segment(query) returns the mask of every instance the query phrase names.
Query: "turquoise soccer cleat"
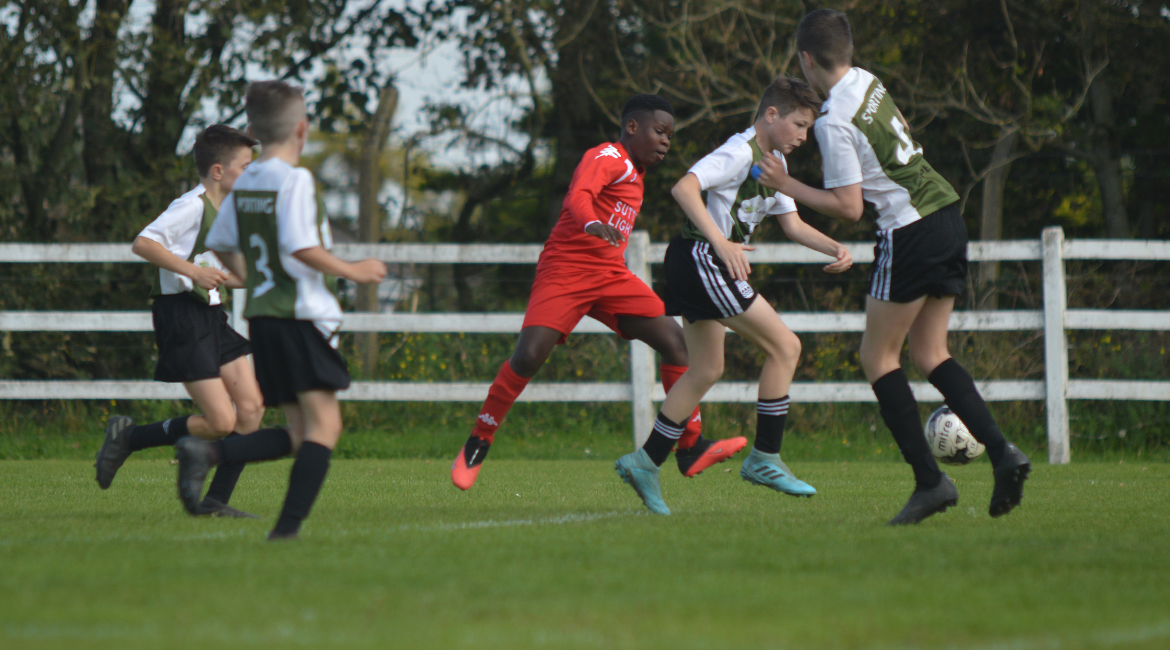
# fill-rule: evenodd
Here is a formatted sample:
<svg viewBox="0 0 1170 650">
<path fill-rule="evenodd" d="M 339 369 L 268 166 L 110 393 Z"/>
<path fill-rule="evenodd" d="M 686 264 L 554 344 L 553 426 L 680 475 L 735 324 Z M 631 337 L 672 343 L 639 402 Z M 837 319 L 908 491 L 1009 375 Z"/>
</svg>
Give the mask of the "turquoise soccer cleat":
<svg viewBox="0 0 1170 650">
<path fill-rule="evenodd" d="M 816 489 L 804 482 L 796 478 L 792 472 L 781 459 L 779 454 L 770 454 L 761 452 L 753 447 L 749 455 L 744 461 L 740 473 L 743 479 L 756 485 L 761 485 L 789 495 L 810 497 L 816 494 Z"/>
<path fill-rule="evenodd" d="M 671 512 L 662 499 L 659 478 L 659 469 L 642 448 L 618 459 L 615 464 L 615 470 L 622 479 L 633 488 L 649 510 L 657 514 L 669 515 Z"/>
</svg>

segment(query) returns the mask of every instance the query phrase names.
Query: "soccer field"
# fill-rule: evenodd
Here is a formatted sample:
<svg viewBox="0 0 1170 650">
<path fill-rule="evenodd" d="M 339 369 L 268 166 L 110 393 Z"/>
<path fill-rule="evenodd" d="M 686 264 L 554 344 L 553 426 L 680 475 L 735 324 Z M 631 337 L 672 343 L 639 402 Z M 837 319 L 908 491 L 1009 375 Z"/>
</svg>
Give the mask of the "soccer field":
<svg viewBox="0 0 1170 650">
<path fill-rule="evenodd" d="M 299 542 L 271 544 L 263 540 L 280 507 L 290 461 L 253 466 L 245 472 L 232 504 L 264 516 L 262 520 L 193 519 L 184 514 L 175 496 L 174 469 L 164 460 L 129 461 L 108 492 L 97 489 L 89 463 L 75 461 L 0 461 L 0 648 L 177 648 L 285 646 L 357 648 L 921 648 L 986 649 L 1167 648 L 1170 640 L 1170 465 L 1159 463 L 1037 465 L 1021 508 L 999 521 L 986 516 L 991 476 L 986 462 L 949 470 L 963 494 L 958 507 L 915 528 L 885 528 L 911 491 L 909 470 L 896 463 L 793 463 L 797 473 L 821 490 L 814 499 L 793 499 L 741 482 L 736 461 L 717 466 L 692 481 L 664 471 L 664 494 L 675 515 L 650 516 L 605 461 L 488 461 L 474 490 L 464 494 L 450 486 L 444 461 L 337 460 Z"/>
</svg>

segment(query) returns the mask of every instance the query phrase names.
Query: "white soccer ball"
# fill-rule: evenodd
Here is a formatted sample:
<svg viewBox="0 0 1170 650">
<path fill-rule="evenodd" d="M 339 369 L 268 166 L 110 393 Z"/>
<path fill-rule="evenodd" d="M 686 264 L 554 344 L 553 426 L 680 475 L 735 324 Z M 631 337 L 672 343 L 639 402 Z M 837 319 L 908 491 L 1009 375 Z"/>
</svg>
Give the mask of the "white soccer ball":
<svg viewBox="0 0 1170 650">
<path fill-rule="evenodd" d="M 952 465 L 961 465 L 966 464 L 983 454 L 986 448 L 975 439 L 962 422 L 948 407 L 943 406 L 932 413 L 926 424 L 925 436 L 933 454 L 940 462 Z"/>
</svg>

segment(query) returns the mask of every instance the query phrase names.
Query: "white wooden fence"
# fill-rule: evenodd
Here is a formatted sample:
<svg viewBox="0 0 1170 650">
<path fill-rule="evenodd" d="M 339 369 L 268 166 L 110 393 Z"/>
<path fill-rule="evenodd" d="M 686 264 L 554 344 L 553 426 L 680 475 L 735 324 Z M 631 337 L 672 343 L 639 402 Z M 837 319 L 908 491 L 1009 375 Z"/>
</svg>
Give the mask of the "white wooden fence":
<svg viewBox="0 0 1170 650">
<path fill-rule="evenodd" d="M 969 248 L 970 261 L 1042 261 L 1044 310 L 955 312 L 950 329 L 984 331 L 1043 330 L 1046 363 L 1044 380 L 989 380 L 976 383 L 989 401 L 1045 400 L 1047 409 L 1049 463 L 1070 462 L 1067 399 L 1170 401 L 1170 381 L 1085 380 L 1068 378 L 1066 330 L 1170 330 L 1170 311 L 1066 310 L 1064 259 L 1170 261 L 1170 241 L 1065 240 L 1060 227 L 1046 228 L 1040 241 L 972 242 Z M 635 442 L 640 443 L 648 435 L 655 413 L 654 403 L 665 396 L 656 380 L 652 349 L 637 340 L 631 343 L 631 378 L 629 383 L 533 383 L 523 393 L 520 401 L 541 402 L 582 401 L 631 401 Z M 371 256 L 392 263 L 443 264 L 536 264 L 542 245 L 354 244 L 336 246 L 335 253 L 350 261 Z M 346 332 L 518 333 L 523 314 L 494 313 L 348 314 L 342 330 Z M 42 381 L 0 379 L 0 399 L 185 399 L 181 385 L 140 380 Z M 150 312 L 60 312 L 0 312 L 0 331 L 152 331 Z M 350 400 L 385 401 L 483 401 L 489 382 L 434 383 L 369 381 L 356 383 L 340 397 Z M 30 244 L 0 243 L 0 263 L 142 263 L 127 244 Z M 866 382 L 795 383 L 790 391 L 795 402 L 873 402 L 874 394 Z M 783 313 L 784 321 L 796 332 L 864 332 L 864 313 L 822 313 Z M 760 244 L 749 257 L 753 263 L 824 264 L 829 258 L 796 244 Z M 666 244 L 651 244 L 645 231 L 630 236 L 626 263 L 649 283 L 651 263 L 661 264 Z M 721 382 L 705 397 L 708 402 L 756 402 L 755 382 Z M 243 290 L 234 292 L 232 326 L 245 333 Z M 848 244 L 855 263 L 872 263 L 872 243 Z M 919 382 L 912 387 L 919 400 L 938 402 L 943 398 L 933 386 Z M 610 333 L 601 323 L 585 318 L 573 333 Z"/>
</svg>

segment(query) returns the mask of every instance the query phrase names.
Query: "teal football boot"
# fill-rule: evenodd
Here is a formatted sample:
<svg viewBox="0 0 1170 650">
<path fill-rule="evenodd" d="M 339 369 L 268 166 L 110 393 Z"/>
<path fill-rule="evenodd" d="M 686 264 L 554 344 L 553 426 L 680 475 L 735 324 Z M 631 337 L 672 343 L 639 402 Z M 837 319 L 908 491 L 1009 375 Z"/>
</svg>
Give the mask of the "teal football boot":
<svg viewBox="0 0 1170 650">
<path fill-rule="evenodd" d="M 757 485 L 761 485 L 789 495 L 810 497 L 816 494 L 815 488 L 796 478 L 792 472 L 781 459 L 779 454 L 770 454 L 762 452 L 753 447 L 749 455 L 745 460 L 740 471 L 741 476 L 744 480 Z"/>
<path fill-rule="evenodd" d="M 669 515 L 671 512 L 662 499 L 659 477 L 659 467 L 655 465 L 643 448 L 618 459 L 615 464 L 615 470 L 622 479 L 633 488 L 649 510 L 657 514 Z"/>
</svg>

